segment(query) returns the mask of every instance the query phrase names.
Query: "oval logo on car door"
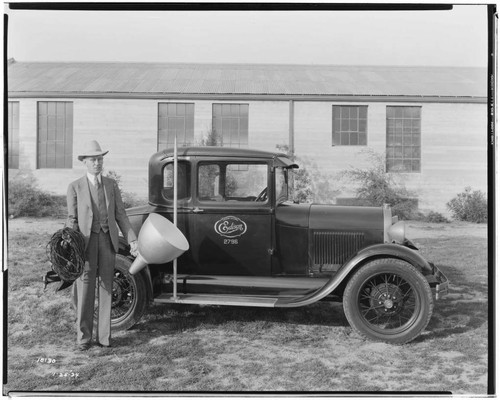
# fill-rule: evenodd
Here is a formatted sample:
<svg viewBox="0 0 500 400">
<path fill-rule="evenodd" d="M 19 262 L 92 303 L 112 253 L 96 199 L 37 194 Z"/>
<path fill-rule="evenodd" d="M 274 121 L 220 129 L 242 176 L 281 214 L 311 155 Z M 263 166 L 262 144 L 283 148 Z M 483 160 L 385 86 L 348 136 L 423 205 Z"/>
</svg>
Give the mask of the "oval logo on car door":
<svg viewBox="0 0 500 400">
<path fill-rule="evenodd" d="M 244 234 L 247 230 L 247 226 L 245 222 L 238 218 L 233 216 L 227 216 L 217 221 L 214 226 L 215 231 L 220 235 L 227 238 L 233 238 L 238 237 Z"/>
</svg>

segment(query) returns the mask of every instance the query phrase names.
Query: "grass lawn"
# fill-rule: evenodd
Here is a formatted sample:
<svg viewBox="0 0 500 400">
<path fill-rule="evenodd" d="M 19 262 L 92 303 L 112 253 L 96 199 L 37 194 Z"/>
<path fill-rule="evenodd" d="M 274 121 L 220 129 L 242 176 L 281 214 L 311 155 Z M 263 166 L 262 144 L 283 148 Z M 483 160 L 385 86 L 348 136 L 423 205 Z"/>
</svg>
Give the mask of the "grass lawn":
<svg viewBox="0 0 500 400">
<path fill-rule="evenodd" d="M 94 348 L 85 353 L 74 352 L 75 337 L 74 318 L 68 290 L 56 293 L 53 286 L 44 291 L 41 276 L 50 268 L 45 252 L 46 243 L 63 222 L 46 219 L 15 219 L 9 221 L 8 256 L 8 292 L 7 383 L 3 386 L 4 393 L 34 391 L 76 392 L 80 391 L 187 392 L 258 392 L 262 391 L 307 392 L 376 392 L 382 391 L 413 392 L 447 391 L 455 394 L 486 395 L 488 374 L 487 225 L 458 223 L 440 224 L 410 222 L 408 235 L 417 245 L 425 257 L 439 266 L 451 281 L 450 294 L 436 303 L 432 319 L 423 334 L 409 344 L 398 346 L 368 341 L 354 334 L 348 324 L 341 305 L 323 302 L 298 309 L 278 309 L 166 305 L 150 307 L 141 321 L 130 330 L 114 334 L 112 349 Z"/>
</svg>

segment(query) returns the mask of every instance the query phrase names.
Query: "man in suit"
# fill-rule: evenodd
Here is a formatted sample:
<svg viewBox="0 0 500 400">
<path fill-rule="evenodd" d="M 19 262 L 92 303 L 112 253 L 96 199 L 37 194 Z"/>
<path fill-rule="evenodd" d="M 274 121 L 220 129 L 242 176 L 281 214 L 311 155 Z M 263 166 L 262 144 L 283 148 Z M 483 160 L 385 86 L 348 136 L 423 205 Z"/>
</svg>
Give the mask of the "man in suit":
<svg viewBox="0 0 500 400">
<path fill-rule="evenodd" d="M 98 277 L 98 291 L 99 313 L 97 328 L 97 345 L 103 347 L 109 347 L 111 335 L 111 313 L 112 291 L 115 261 L 115 256 L 119 249 L 119 238 L 118 227 L 130 245 L 132 254 L 137 255 L 137 239 L 126 214 L 119 189 L 115 181 L 102 175 L 103 165 L 103 158 L 109 151 L 102 151 L 98 141 L 90 141 L 82 153 L 77 157 L 86 167 L 87 173 L 81 178 L 71 183 L 68 188 L 67 195 L 68 217 L 66 226 L 80 231 L 85 238 L 86 252 L 86 261 L 84 271 L 81 277 L 77 279 L 73 287 L 73 293 L 77 314 L 77 349 L 81 351 L 87 350 L 91 347 L 92 339 L 96 277 Z"/>
</svg>

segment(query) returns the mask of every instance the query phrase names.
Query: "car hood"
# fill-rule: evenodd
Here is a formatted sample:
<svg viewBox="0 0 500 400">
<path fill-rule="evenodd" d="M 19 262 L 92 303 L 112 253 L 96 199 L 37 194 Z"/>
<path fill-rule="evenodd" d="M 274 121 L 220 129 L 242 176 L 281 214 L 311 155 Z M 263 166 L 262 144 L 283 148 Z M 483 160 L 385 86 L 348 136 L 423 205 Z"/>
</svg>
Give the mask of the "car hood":
<svg viewBox="0 0 500 400">
<path fill-rule="evenodd" d="M 276 210 L 276 219 L 278 224 L 287 226 L 307 228 L 315 230 L 356 231 L 379 231 L 383 233 L 384 225 L 384 216 L 382 207 L 355 207 L 331 205 L 303 204 L 284 203 L 278 206 Z"/>
</svg>

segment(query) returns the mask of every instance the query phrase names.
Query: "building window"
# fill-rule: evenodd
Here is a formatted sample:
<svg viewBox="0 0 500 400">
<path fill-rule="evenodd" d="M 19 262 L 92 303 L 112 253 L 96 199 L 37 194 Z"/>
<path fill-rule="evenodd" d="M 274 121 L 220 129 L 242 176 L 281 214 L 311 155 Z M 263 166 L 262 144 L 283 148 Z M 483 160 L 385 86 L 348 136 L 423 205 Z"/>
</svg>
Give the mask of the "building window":
<svg viewBox="0 0 500 400">
<path fill-rule="evenodd" d="M 391 106 L 387 106 L 387 119 L 386 123 L 387 139 L 386 144 L 387 172 L 421 172 L 421 107 Z"/>
<path fill-rule="evenodd" d="M 223 146 L 234 147 L 244 147 L 248 145 L 248 130 L 249 108 L 249 104 L 213 104 L 212 126 Z"/>
<path fill-rule="evenodd" d="M 37 168 L 72 168 L 73 129 L 73 102 L 52 102 L 38 102 L 38 153 Z"/>
<path fill-rule="evenodd" d="M 177 146 L 191 146 L 194 142 L 194 103 L 159 103 L 158 120 L 158 150 L 174 147 L 174 143 L 175 135 L 177 135 Z"/>
<path fill-rule="evenodd" d="M 19 102 L 8 102 L 8 168 L 13 169 L 19 169 Z"/>
<path fill-rule="evenodd" d="M 333 126 L 332 143 L 334 146 L 343 145 L 351 146 L 356 145 L 367 145 L 367 106 L 333 106 Z"/>
</svg>

